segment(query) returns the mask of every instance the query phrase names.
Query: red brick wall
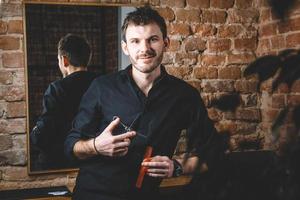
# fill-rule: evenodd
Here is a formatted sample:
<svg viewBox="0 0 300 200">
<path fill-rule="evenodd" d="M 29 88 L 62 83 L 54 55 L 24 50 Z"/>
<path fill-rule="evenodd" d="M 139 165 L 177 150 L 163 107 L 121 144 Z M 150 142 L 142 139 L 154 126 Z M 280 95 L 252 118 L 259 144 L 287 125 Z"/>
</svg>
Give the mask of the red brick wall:
<svg viewBox="0 0 300 200">
<path fill-rule="evenodd" d="M 274 17 L 266 0 L 149 0 L 153 7 L 157 8 L 166 20 L 171 41 L 171 45 L 163 61 L 170 73 L 188 82 L 199 90 L 207 106 L 212 99 L 221 95 L 233 92 L 241 92 L 242 103 L 235 112 L 222 112 L 213 108 L 208 109 L 209 115 L 216 123 L 216 127 L 221 131 L 229 131 L 231 135 L 230 145 L 232 150 L 240 150 L 243 143 L 256 144 L 249 147 L 258 149 L 275 148 L 270 141 L 270 126 L 282 105 L 300 103 L 299 90 L 299 83 L 295 85 L 289 94 L 284 85 L 274 94 L 270 94 L 270 83 L 264 83 L 257 92 L 257 78 L 243 78 L 242 73 L 246 66 L 258 56 L 269 54 L 275 54 L 286 48 L 300 48 L 300 35 L 298 21 L 300 6 L 295 6 L 287 21 L 287 25 L 279 25 L 279 21 Z M 0 189 L 13 188 L 36 187 L 55 185 L 61 185 L 72 183 L 76 174 L 69 174 L 34 176 L 27 176 L 26 165 L 27 161 L 26 152 L 26 123 L 25 112 L 26 108 L 25 95 L 24 61 L 22 15 L 22 6 L 20 0 L 12 0 L 11 3 L 2 3 L 0 15 L 0 138 Z M 147 3 L 147 0 L 119 0 L 110 2 L 129 3 Z"/>
<path fill-rule="evenodd" d="M 260 12 L 259 29 L 259 37 L 258 46 L 256 52 L 258 56 L 269 55 L 275 55 L 286 49 L 300 49 L 300 1 L 296 1 L 285 17 L 287 18 L 283 20 L 278 17 L 268 4 L 262 1 L 259 12 Z M 291 116 L 289 112 L 287 120 L 280 130 L 281 137 L 275 145 L 273 142 L 273 137 L 271 133 L 271 128 L 272 124 L 276 119 L 280 111 L 285 107 L 293 108 L 292 107 L 300 104 L 300 80 L 296 81 L 289 90 L 286 84 L 281 84 L 278 89 L 274 92 L 271 91 L 272 78 L 261 85 L 261 94 L 260 99 L 262 118 L 261 129 L 265 137 L 264 147 L 267 148 L 279 149 L 280 151 L 284 151 L 287 143 L 291 142 L 296 133 L 291 122 Z"/>
</svg>

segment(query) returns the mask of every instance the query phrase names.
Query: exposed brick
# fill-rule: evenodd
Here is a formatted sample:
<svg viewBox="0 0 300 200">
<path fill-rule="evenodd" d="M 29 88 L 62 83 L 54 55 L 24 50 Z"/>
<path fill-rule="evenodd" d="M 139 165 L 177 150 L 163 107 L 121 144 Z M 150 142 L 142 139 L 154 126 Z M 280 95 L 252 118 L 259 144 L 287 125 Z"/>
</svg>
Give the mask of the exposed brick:
<svg viewBox="0 0 300 200">
<path fill-rule="evenodd" d="M 253 26 L 253 23 L 252 25 L 245 27 L 245 31 L 243 31 L 241 35 L 246 38 L 258 37 L 258 32 L 257 28 Z"/>
<path fill-rule="evenodd" d="M 6 120 L 0 119 L 0 132 L 2 133 L 6 133 L 10 134 L 15 133 L 25 133 L 26 123 L 26 119 L 24 118 L 19 119 L 15 118 L 17 119 L 10 119 Z"/>
<path fill-rule="evenodd" d="M 296 80 L 293 84 L 291 88 L 291 92 L 294 93 L 300 93 L 300 80 L 298 80 L 300 79 Z"/>
<path fill-rule="evenodd" d="M 214 93 L 215 92 L 233 92 L 234 90 L 233 81 L 223 80 L 222 81 L 218 80 L 204 80 L 201 85 L 203 89 L 204 92 Z"/>
<path fill-rule="evenodd" d="M 296 18 L 286 20 L 288 21 L 283 21 L 279 23 L 278 24 L 278 29 L 279 33 L 285 33 L 291 31 L 296 31 L 300 30 L 300 17 Z"/>
<path fill-rule="evenodd" d="M 226 19 L 227 15 L 225 11 L 217 10 L 204 10 L 202 14 L 202 22 L 207 23 L 225 23 L 226 21 Z"/>
<path fill-rule="evenodd" d="M 25 106 L 26 106 L 25 102 L 12 102 L 7 104 L 7 116 L 8 118 L 23 117 L 25 116 L 25 111 L 26 113 Z"/>
<path fill-rule="evenodd" d="M 0 36 L 0 49 L 5 50 L 16 50 L 20 48 L 20 40 L 21 39 L 10 36 Z"/>
<path fill-rule="evenodd" d="M 24 180 L 29 178 L 27 174 L 27 168 L 25 167 L 8 167 L 4 169 L 3 174 L 3 178 L 4 180 L 13 181 L 20 180 Z"/>
<path fill-rule="evenodd" d="M 4 87 L 0 88 L 1 93 L 0 94 L 0 99 L 3 99 L 7 101 L 17 101 L 24 100 L 25 98 L 25 91 L 24 86 L 2 86 Z"/>
<path fill-rule="evenodd" d="M 279 85 L 275 91 L 278 93 L 289 93 L 290 91 L 290 90 L 287 84 L 283 83 L 279 84 Z M 292 89 L 291 92 L 293 92 Z"/>
<path fill-rule="evenodd" d="M 219 121 L 219 122 L 215 124 L 215 126 L 218 132 L 229 132 L 231 136 L 232 135 L 235 134 L 237 126 L 236 123 L 232 122 L 234 121 L 224 120 L 223 120 Z"/>
<path fill-rule="evenodd" d="M 8 33 L 17 33 L 22 34 L 23 32 L 23 21 L 21 20 L 10 20 L 8 24 Z"/>
<path fill-rule="evenodd" d="M 198 53 L 176 53 L 175 56 L 175 63 L 183 65 L 193 65 L 197 63 L 197 57 Z"/>
<path fill-rule="evenodd" d="M 8 149 L 12 148 L 12 146 L 13 144 L 11 135 L 0 135 L 0 151 L 8 150 Z"/>
<path fill-rule="evenodd" d="M 7 23 L 4 21 L 0 20 L 0 34 L 4 34 L 7 32 L 8 26 L 7 28 Z"/>
<path fill-rule="evenodd" d="M 255 3 L 255 6 L 259 8 L 267 7 L 271 6 L 269 4 L 269 0 L 257 0 L 253 3 Z"/>
<path fill-rule="evenodd" d="M 209 65 L 216 66 L 220 66 L 225 64 L 226 58 L 225 56 L 221 55 L 202 55 L 204 56 L 200 56 L 201 64 L 205 66 L 211 66 Z"/>
<path fill-rule="evenodd" d="M 228 112 L 226 112 L 224 116 L 226 118 L 224 119 L 237 120 L 250 121 L 255 122 L 259 122 L 261 120 L 261 116 L 260 111 L 259 109 L 238 109 L 234 112 L 236 113 Z"/>
<path fill-rule="evenodd" d="M 6 116 L 6 112 L 7 106 L 6 102 L 4 103 L 5 102 L 0 102 L 0 118 L 2 118 L 5 114 Z"/>
<path fill-rule="evenodd" d="M 265 8 L 267 9 L 261 9 L 260 12 L 259 22 L 262 23 L 269 22 L 271 19 L 271 12 L 270 8 Z"/>
<path fill-rule="evenodd" d="M 194 50 L 200 51 L 204 51 L 206 48 L 206 42 L 203 40 L 199 38 L 188 38 L 185 42 L 185 50 L 188 51 L 196 51 Z"/>
<path fill-rule="evenodd" d="M 160 4 L 160 0 L 150 0 L 150 5 L 155 6 L 159 6 Z"/>
<path fill-rule="evenodd" d="M 245 0 L 235 0 L 235 7 L 239 9 L 247 9 L 253 6 L 253 1 Z"/>
<path fill-rule="evenodd" d="M 228 22 L 231 23 L 254 23 L 258 21 L 259 14 L 257 10 L 255 9 L 232 9 L 228 11 Z"/>
<path fill-rule="evenodd" d="M 208 110 L 207 108 L 209 118 L 213 121 L 220 121 L 222 118 L 222 116 L 221 112 L 214 108 L 209 108 Z"/>
<path fill-rule="evenodd" d="M 215 27 L 210 24 L 197 24 L 194 29 L 194 33 L 201 36 L 202 37 L 206 37 L 215 35 L 215 34 L 217 30 Z"/>
<path fill-rule="evenodd" d="M 269 36 L 274 35 L 277 33 L 277 25 L 276 23 L 273 23 L 269 24 L 261 25 L 259 28 L 259 36 L 261 37 L 265 37 Z"/>
<path fill-rule="evenodd" d="M 300 33 L 294 33 L 296 34 L 291 34 L 286 37 L 286 45 L 288 48 L 295 47 L 296 47 L 300 45 Z"/>
<path fill-rule="evenodd" d="M 0 18 L 5 17 L 14 17 L 19 16 L 17 17 L 22 17 L 22 12 L 23 4 L 19 3 L 18 4 L 8 3 L 1 2 L 0 11 Z"/>
<path fill-rule="evenodd" d="M 263 91 L 271 93 L 272 91 L 272 79 L 269 79 L 261 83 L 260 87 L 260 91 Z"/>
<path fill-rule="evenodd" d="M 0 151 L 0 165 L 25 165 L 26 163 L 26 149 L 18 149 L 16 150 L 12 150 Z"/>
<path fill-rule="evenodd" d="M 242 26 L 238 25 L 221 25 L 218 29 L 218 36 L 222 38 L 225 38 L 236 37 L 241 33 L 243 29 Z"/>
<path fill-rule="evenodd" d="M 269 109 L 261 109 L 262 118 L 264 122 L 274 122 L 276 120 L 279 113 L 279 110 L 277 109 L 273 109 L 267 108 Z"/>
<path fill-rule="evenodd" d="M 176 13 L 176 17 L 178 21 L 181 21 L 191 23 L 199 23 L 200 21 L 200 10 L 192 9 L 186 10 L 188 9 L 177 9 L 175 15 Z"/>
<path fill-rule="evenodd" d="M 180 48 L 180 42 L 177 40 L 171 39 L 170 41 L 170 45 L 168 49 L 170 51 L 178 51 Z"/>
<path fill-rule="evenodd" d="M 11 72 L 7 71 L 2 71 L 1 69 L 0 74 L 0 84 L 6 84 L 4 85 L 9 84 L 11 84 L 13 80 L 13 77 Z"/>
<path fill-rule="evenodd" d="M 255 50 L 257 46 L 257 38 L 255 37 L 251 38 L 245 38 L 235 39 L 234 42 L 234 48 L 238 50 Z"/>
<path fill-rule="evenodd" d="M 166 67 L 167 72 L 172 75 L 179 78 L 183 79 L 188 76 L 192 73 L 192 69 L 191 67 L 187 67 L 181 66 L 183 67 Z"/>
<path fill-rule="evenodd" d="M 272 97 L 272 107 L 275 108 L 279 108 L 279 109 L 284 107 L 285 105 L 285 96 L 282 94 L 278 95 L 274 94 Z"/>
<path fill-rule="evenodd" d="M 210 2 L 210 6 L 216 8 L 227 9 L 233 7 L 234 3 L 234 0 L 211 0 Z"/>
<path fill-rule="evenodd" d="M 175 15 L 173 10 L 171 8 L 167 7 L 168 8 L 158 8 L 156 9 L 163 18 L 168 21 L 173 21 L 175 19 Z"/>
<path fill-rule="evenodd" d="M 228 55 L 227 64 L 247 64 L 255 60 L 255 56 L 252 54 L 230 54 Z"/>
<path fill-rule="evenodd" d="M 24 68 L 17 70 L 12 72 L 13 80 L 13 85 L 19 86 L 23 86 L 25 82 L 25 75 Z"/>
<path fill-rule="evenodd" d="M 22 134 L 17 134 L 13 135 L 12 140 L 13 138 L 13 145 L 15 149 L 22 149 L 27 147 L 27 137 L 26 133 Z"/>
<path fill-rule="evenodd" d="M 226 67 L 219 69 L 218 78 L 221 79 L 237 79 L 241 77 L 241 69 L 238 67 Z"/>
<path fill-rule="evenodd" d="M 204 8 L 209 8 L 210 4 L 209 6 L 209 0 L 185 0 L 187 1 L 187 5 L 190 5 L 188 6 L 195 8 L 193 7 Z"/>
<path fill-rule="evenodd" d="M 209 40 L 208 43 L 208 48 L 210 52 L 221 52 L 230 50 L 231 46 L 231 40 L 229 39 L 212 39 L 214 40 Z"/>
<path fill-rule="evenodd" d="M 6 68 L 23 68 L 24 66 L 24 64 L 23 53 L 4 53 L 2 56 L 3 62 L 3 66 Z"/>
<path fill-rule="evenodd" d="M 252 93 L 250 94 L 242 94 L 240 95 L 241 97 L 243 107 L 250 107 L 257 106 L 258 98 L 256 93 Z"/>
<path fill-rule="evenodd" d="M 174 60 L 173 62 L 174 54 L 173 56 L 172 52 L 169 51 L 164 54 L 162 64 L 165 65 L 170 64 L 174 65 Z"/>
<path fill-rule="evenodd" d="M 218 76 L 218 72 L 217 68 L 213 67 L 195 67 L 194 70 L 194 77 L 198 79 L 216 79 Z"/>
<path fill-rule="evenodd" d="M 270 52 L 271 48 L 270 40 L 268 39 L 260 39 L 258 42 L 257 52 L 260 53 L 266 52 Z"/>
<path fill-rule="evenodd" d="M 237 91 L 243 93 L 252 93 L 257 92 L 257 87 L 258 81 L 254 81 L 242 80 L 237 80 L 235 83 L 236 92 Z"/>
<path fill-rule="evenodd" d="M 187 36 L 191 34 L 191 29 L 189 25 L 188 24 L 180 23 L 174 23 L 176 24 L 171 24 L 170 26 L 169 33 L 172 35 L 174 35 Z"/>
<path fill-rule="evenodd" d="M 237 122 L 236 125 L 237 129 L 236 127 L 235 134 L 236 134 L 249 135 L 247 134 L 255 133 L 257 128 L 257 123 L 243 122 Z"/>
<path fill-rule="evenodd" d="M 294 94 L 290 94 L 292 95 L 288 95 L 287 99 L 289 107 L 290 106 L 296 106 L 300 105 L 300 95 Z"/>
<path fill-rule="evenodd" d="M 160 0 L 160 5 L 165 5 L 171 7 L 184 8 L 186 4 L 185 0 Z"/>
<path fill-rule="evenodd" d="M 285 39 L 282 35 L 278 35 L 276 36 L 272 36 L 274 37 L 270 38 L 271 46 L 272 49 L 281 49 L 285 48 L 286 44 L 285 43 Z"/>
</svg>

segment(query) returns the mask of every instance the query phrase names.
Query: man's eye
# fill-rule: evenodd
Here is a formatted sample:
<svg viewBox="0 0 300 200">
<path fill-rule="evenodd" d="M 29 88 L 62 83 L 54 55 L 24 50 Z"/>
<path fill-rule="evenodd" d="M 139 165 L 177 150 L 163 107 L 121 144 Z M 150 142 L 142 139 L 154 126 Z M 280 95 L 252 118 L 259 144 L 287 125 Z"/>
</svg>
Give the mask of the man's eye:
<svg viewBox="0 0 300 200">
<path fill-rule="evenodd" d="M 151 42 L 155 42 L 159 40 L 156 38 L 151 38 L 150 40 Z"/>
<path fill-rule="evenodd" d="M 136 44 L 140 41 L 137 40 L 131 40 L 131 43 Z"/>
</svg>

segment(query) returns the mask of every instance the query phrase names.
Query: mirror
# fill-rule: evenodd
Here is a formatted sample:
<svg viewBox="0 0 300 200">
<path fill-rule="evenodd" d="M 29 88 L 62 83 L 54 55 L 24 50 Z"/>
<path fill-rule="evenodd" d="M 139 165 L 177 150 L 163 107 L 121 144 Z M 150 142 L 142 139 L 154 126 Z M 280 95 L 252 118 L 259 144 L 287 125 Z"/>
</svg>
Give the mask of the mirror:
<svg viewBox="0 0 300 200">
<path fill-rule="evenodd" d="M 126 10 L 130 11 L 132 8 L 111 6 L 71 5 L 45 4 L 34 4 L 25 2 L 24 6 L 25 22 L 25 30 L 27 87 L 27 106 L 28 110 L 27 114 L 28 150 L 28 170 L 29 174 L 33 174 L 65 171 L 76 170 L 76 163 L 46 162 L 42 159 L 39 148 L 32 143 L 29 136 L 38 119 L 42 112 L 42 101 L 44 93 L 50 83 L 54 81 L 62 78 L 58 65 L 57 54 L 57 46 L 59 39 L 69 33 L 71 33 L 82 36 L 87 39 L 92 49 L 92 59 L 87 69 L 94 71 L 100 74 L 105 74 L 113 72 L 127 65 L 128 61 L 122 54 L 120 47 L 120 27 L 122 16 L 126 15 Z"/>
</svg>

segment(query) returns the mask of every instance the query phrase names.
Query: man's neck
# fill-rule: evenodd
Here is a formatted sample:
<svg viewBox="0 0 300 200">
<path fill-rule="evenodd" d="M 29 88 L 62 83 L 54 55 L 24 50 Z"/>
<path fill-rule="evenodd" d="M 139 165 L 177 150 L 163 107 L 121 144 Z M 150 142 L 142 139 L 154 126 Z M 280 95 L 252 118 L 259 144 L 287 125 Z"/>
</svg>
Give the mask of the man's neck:
<svg viewBox="0 0 300 200">
<path fill-rule="evenodd" d="M 133 67 L 132 68 L 132 77 L 135 82 L 137 85 L 145 95 L 146 96 L 148 96 L 148 94 L 153 85 L 154 81 L 161 75 L 161 68 L 160 66 L 156 68 L 156 69 L 149 73 L 143 73 L 137 70 Z"/>
<path fill-rule="evenodd" d="M 67 70 L 67 74 L 65 75 L 67 76 L 75 72 L 82 71 L 87 71 L 87 68 L 85 67 L 80 67 L 68 66 Z"/>
</svg>

